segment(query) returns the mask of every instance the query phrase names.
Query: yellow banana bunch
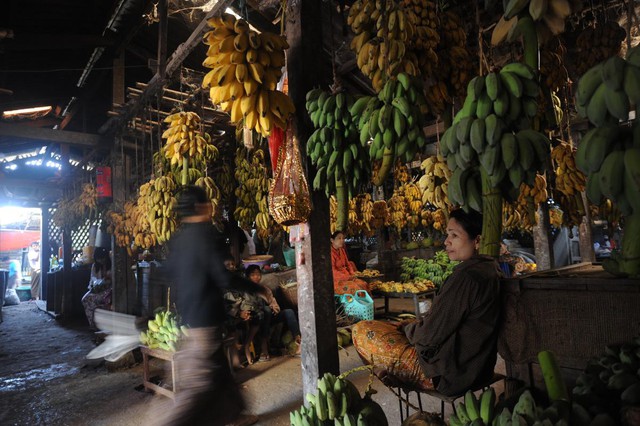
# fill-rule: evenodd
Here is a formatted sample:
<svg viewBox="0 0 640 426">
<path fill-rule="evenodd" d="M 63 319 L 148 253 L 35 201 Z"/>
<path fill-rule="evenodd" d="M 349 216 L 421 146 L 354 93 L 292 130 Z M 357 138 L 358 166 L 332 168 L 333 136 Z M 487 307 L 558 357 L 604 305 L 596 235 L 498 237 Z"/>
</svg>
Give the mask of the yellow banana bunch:
<svg viewBox="0 0 640 426">
<path fill-rule="evenodd" d="M 402 163 L 403 162 L 397 159 L 394 170 L 394 175 L 395 181 L 401 184 L 407 183 L 411 181 L 411 176 L 409 172 L 409 169 L 407 165 Z"/>
<path fill-rule="evenodd" d="M 236 18 L 232 15 L 225 13 L 218 17 L 213 17 L 208 20 L 208 25 L 213 29 L 205 34 L 203 42 L 209 46 L 203 66 L 213 69 L 203 78 L 202 87 L 209 88 L 209 93 L 212 103 L 219 106 L 224 111 L 230 113 L 232 123 L 241 123 L 266 137 L 270 134 L 272 127 L 277 126 L 285 130 L 287 120 L 295 111 L 293 103 L 287 95 L 277 90 L 277 84 L 282 76 L 285 63 L 285 50 L 289 47 L 285 37 L 267 32 L 259 33 L 251 29 L 245 20 Z"/>
<path fill-rule="evenodd" d="M 517 202 L 520 205 L 525 206 L 529 205 L 528 198 L 534 199 L 533 200 L 536 210 L 538 205 L 547 201 L 549 197 L 548 195 L 546 179 L 543 175 L 537 174 L 536 173 L 534 185 L 530 186 L 525 183 L 521 183 L 519 196 Z"/>
<path fill-rule="evenodd" d="M 225 161 L 221 167 L 217 168 L 214 172 L 214 179 L 218 186 L 220 190 L 221 196 L 221 200 L 227 203 L 234 191 L 234 180 L 233 178 L 234 174 L 230 164 Z"/>
<path fill-rule="evenodd" d="M 200 177 L 196 179 L 194 185 L 201 187 L 205 190 L 210 201 L 212 205 L 212 220 L 215 224 L 217 217 L 221 216 L 221 209 L 219 209 L 219 206 L 221 198 L 221 193 L 219 189 L 214 180 L 211 177 L 208 176 L 204 177 Z"/>
<path fill-rule="evenodd" d="M 138 203 L 146 207 L 146 213 L 150 228 L 156 239 L 159 244 L 163 244 L 167 242 L 177 227 L 177 223 L 173 209 L 178 201 L 173 195 L 176 189 L 176 185 L 172 178 L 168 176 L 161 176 L 151 180 L 140 189 L 140 198 L 144 197 L 144 201 L 139 199 Z"/>
<path fill-rule="evenodd" d="M 396 190 L 391 197 L 387 203 L 389 208 L 390 220 L 390 225 L 394 226 L 399 231 L 403 228 L 408 225 L 408 217 L 410 216 L 409 207 L 405 198 L 401 191 Z"/>
<path fill-rule="evenodd" d="M 443 209 L 448 209 L 450 204 L 448 199 L 447 192 L 448 181 L 452 173 L 447 166 L 445 160 L 440 156 L 430 156 L 422 162 L 420 167 L 424 174 L 420 178 L 417 183 L 422 195 L 421 199 L 424 206 L 432 205 L 432 206 Z"/>
<path fill-rule="evenodd" d="M 82 192 L 79 197 L 79 204 L 84 207 L 86 217 L 87 216 L 91 216 L 96 211 L 97 207 L 97 189 L 95 185 L 90 183 L 86 183 L 82 185 Z"/>
<path fill-rule="evenodd" d="M 556 208 L 551 208 L 549 211 L 550 220 L 550 224 L 556 228 L 561 228 L 563 224 L 564 220 L 563 218 L 564 214 L 562 209 Z"/>
<path fill-rule="evenodd" d="M 554 147 L 551 152 L 551 157 L 555 165 L 555 189 L 569 197 L 570 197 L 585 190 L 586 180 L 585 174 L 577 168 L 575 161 L 576 149 L 566 142 L 562 142 Z"/>
<path fill-rule="evenodd" d="M 565 87 L 569 80 L 568 72 L 564 64 L 564 57 L 566 53 L 566 49 L 560 41 L 558 37 L 554 37 L 545 44 L 540 50 L 540 66 L 541 82 L 553 92 Z"/>
<path fill-rule="evenodd" d="M 390 213 L 387 204 L 385 200 L 378 200 L 373 202 L 372 209 L 372 216 L 371 225 L 373 229 L 377 230 L 382 228 L 390 223 Z"/>
<path fill-rule="evenodd" d="M 234 218 L 239 221 L 240 226 L 245 229 L 252 227 L 255 221 L 258 230 L 263 232 L 273 227 L 272 221 L 268 211 L 268 192 L 271 179 L 268 176 L 269 171 L 265 161 L 265 154 L 263 148 L 258 148 L 249 153 L 244 147 L 240 146 L 236 151 L 235 164 L 235 177 L 238 184 L 235 190 L 237 201 L 236 208 L 234 212 Z"/>
<path fill-rule="evenodd" d="M 337 229 L 337 215 L 338 205 L 336 197 L 332 195 L 332 196 L 329 197 L 330 217 L 330 231 L 332 235 Z"/>
<path fill-rule="evenodd" d="M 431 76 L 433 71 L 437 67 L 438 59 L 437 55 L 435 51 L 440 40 L 440 36 L 438 32 L 440 21 L 437 15 L 437 5 L 434 1 L 428 0 L 404 0 L 402 1 L 409 18 L 415 26 L 415 37 L 407 41 L 407 49 L 414 51 L 419 59 L 420 69 L 424 76 Z M 430 68 L 424 69 L 422 64 L 429 64 Z"/>
<path fill-rule="evenodd" d="M 350 47 L 356 54 L 358 67 L 363 73 L 372 80 L 372 84 L 377 93 L 381 90 L 387 77 L 391 77 L 403 72 L 414 76 L 418 74 L 417 58 L 415 54 L 407 54 L 407 45 L 410 40 L 414 39 L 416 32 L 414 20 L 410 15 L 409 9 L 395 2 L 368 0 L 357 0 L 350 9 L 347 21 L 356 35 L 352 40 Z"/>
<path fill-rule="evenodd" d="M 528 215 L 526 213 L 523 218 L 520 212 L 516 208 L 516 203 L 511 203 L 503 202 L 502 215 L 502 225 L 504 231 L 508 232 L 520 229 L 521 230 L 531 231 L 533 228 L 533 226 L 528 219 Z"/>
<path fill-rule="evenodd" d="M 167 139 L 163 151 L 166 158 L 170 159 L 171 165 L 181 165 L 183 158 L 187 157 L 195 159 L 199 157 L 204 160 L 211 162 L 215 161 L 218 156 L 218 149 L 212 144 L 208 133 L 203 137 L 200 133 L 200 117 L 195 113 L 190 111 L 186 112 L 182 111 L 177 113 L 172 114 L 165 118 L 164 122 L 169 124 L 169 128 L 162 134 L 162 138 Z"/>
<path fill-rule="evenodd" d="M 367 236 L 373 236 L 375 228 L 372 227 L 372 222 L 374 218 L 373 211 L 374 205 L 370 194 L 366 193 L 367 194 L 360 194 L 353 198 L 349 201 L 348 224 L 347 233 L 350 235 L 356 236 L 361 233 Z"/>
<path fill-rule="evenodd" d="M 437 209 L 431 213 L 433 223 L 432 225 L 434 229 L 443 233 L 445 232 L 447 225 L 448 219 L 448 215 L 444 209 Z"/>
</svg>

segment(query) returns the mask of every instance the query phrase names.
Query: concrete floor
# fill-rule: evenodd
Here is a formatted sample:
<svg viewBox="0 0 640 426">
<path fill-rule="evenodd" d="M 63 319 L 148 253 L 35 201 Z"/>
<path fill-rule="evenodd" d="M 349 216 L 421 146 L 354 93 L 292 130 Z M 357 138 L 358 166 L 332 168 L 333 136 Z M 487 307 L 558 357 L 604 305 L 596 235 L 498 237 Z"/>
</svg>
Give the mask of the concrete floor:
<svg viewBox="0 0 640 426">
<path fill-rule="evenodd" d="M 86 359 L 85 355 L 95 346 L 94 336 L 83 321 L 63 322 L 54 320 L 31 303 L 23 303 L 17 306 L 4 308 L 4 323 L 0 324 L 0 425 L 76 425 L 133 426 L 142 425 L 157 412 L 158 406 L 167 402 L 165 397 L 148 393 L 142 389 L 142 365 L 134 362 L 117 365 Z M 256 364 L 236 372 L 236 379 L 241 386 L 250 412 L 260 417 L 259 425 L 289 425 L 289 411 L 299 408 L 302 401 L 301 358 L 277 357 L 268 362 Z M 383 407 L 390 425 L 400 425 L 398 398 L 379 381 L 375 380 L 373 386 L 379 392 L 372 397 Z M 351 346 L 339 352 L 341 373 L 363 365 Z M 370 377 L 364 370 L 348 376 L 362 392 L 366 387 Z M 425 411 L 440 412 L 440 402 L 422 397 Z M 163 366 L 157 361 L 152 364 L 161 373 Z M 414 393 L 410 402 L 417 405 Z M 502 392 L 501 383 L 495 391 Z M 392 304 L 392 308 L 404 308 Z"/>
</svg>

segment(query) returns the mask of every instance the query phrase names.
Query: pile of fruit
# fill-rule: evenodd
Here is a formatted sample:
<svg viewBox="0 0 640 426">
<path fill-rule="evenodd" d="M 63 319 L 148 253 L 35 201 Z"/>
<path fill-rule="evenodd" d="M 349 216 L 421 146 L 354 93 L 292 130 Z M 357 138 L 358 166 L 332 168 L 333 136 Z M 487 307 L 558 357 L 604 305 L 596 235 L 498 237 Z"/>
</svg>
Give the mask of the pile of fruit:
<svg viewBox="0 0 640 426">
<path fill-rule="evenodd" d="M 249 24 L 244 20 L 224 12 L 220 17 L 212 17 L 207 22 L 212 29 L 204 35 L 204 42 L 208 45 L 207 56 L 203 63 L 205 67 L 213 69 L 203 77 L 202 88 L 210 88 L 209 93 L 212 103 L 220 106 L 223 111 L 229 112 L 233 123 L 243 122 L 245 126 L 267 137 L 274 125 L 285 130 L 287 120 L 295 110 L 293 103 L 289 97 L 275 88 L 283 73 L 282 68 L 285 64 L 284 50 L 289 47 L 285 37 L 267 32 L 259 33 L 249 28 Z"/>
<path fill-rule="evenodd" d="M 435 253 L 433 258 L 427 260 L 405 257 L 402 258 L 401 265 L 402 272 L 400 276 L 403 281 L 411 281 L 421 279 L 430 280 L 436 287 L 440 287 L 452 272 L 454 267 L 459 263 L 455 261 L 451 261 L 445 251 L 442 250 Z"/>
<path fill-rule="evenodd" d="M 358 235 L 361 233 L 367 236 L 372 236 L 376 228 L 373 227 L 373 202 L 370 194 L 366 193 L 367 194 L 360 194 L 350 200 L 349 205 L 347 235 Z"/>
<path fill-rule="evenodd" d="M 182 336 L 188 336 L 188 329 L 184 326 L 180 326 L 178 319 L 173 312 L 167 310 L 163 310 L 156 313 L 154 318 L 148 321 L 148 330 L 140 333 L 140 342 L 144 345 L 152 349 L 158 348 L 174 352 L 176 351 L 176 345 Z"/>
<path fill-rule="evenodd" d="M 354 276 L 361 278 L 374 278 L 378 277 L 382 275 L 379 270 L 373 269 L 364 269 L 363 271 L 359 271 L 354 274 Z"/>
<path fill-rule="evenodd" d="M 309 403 L 308 407 L 303 406 L 299 409 L 290 413 L 290 421 L 292 426 L 327 424 L 333 424 L 341 426 L 368 426 L 387 426 L 388 422 L 381 406 L 372 400 L 368 392 L 362 398 L 355 385 L 341 376 L 337 377 L 327 372 L 318 381 L 318 389 L 316 394 L 307 394 L 306 399 Z"/>
<path fill-rule="evenodd" d="M 164 123 L 169 123 L 168 129 L 163 132 L 162 138 L 167 140 L 163 148 L 164 156 L 171 161 L 171 165 L 182 165 L 185 158 L 203 161 L 214 161 L 218 156 L 218 150 L 212 143 L 209 135 L 202 136 L 201 131 L 200 117 L 195 113 L 190 111 L 188 112 L 181 111 L 170 115 L 164 119 Z"/>
<path fill-rule="evenodd" d="M 370 290 L 385 293 L 419 293 L 430 290 L 435 288 L 435 284 L 431 281 L 426 279 L 419 279 L 419 278 L 409 282 L 403 282 L 389 281 L 385 282 L 379 281 L 374 281 L 370 283 Z"/>
</svg>

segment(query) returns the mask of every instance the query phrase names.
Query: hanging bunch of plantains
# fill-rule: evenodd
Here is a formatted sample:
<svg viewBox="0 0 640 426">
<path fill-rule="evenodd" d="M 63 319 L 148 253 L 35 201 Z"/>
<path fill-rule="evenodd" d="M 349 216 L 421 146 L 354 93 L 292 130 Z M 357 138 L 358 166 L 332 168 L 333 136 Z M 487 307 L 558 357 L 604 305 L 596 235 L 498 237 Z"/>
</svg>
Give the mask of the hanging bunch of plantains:
<svg viewBox="0 0 640 426">
<path fill-rule="evenodd" d="M 177 224 L 176 216 L 174 210 L 177 201 L 174 195 L 177 186 L 171 177 L 167 176 L 160 176 L 140 186 L 138 204 L 139 208 L 145 209 L 150 228 L 156 239 L 159 244 L 164 244 L 169 240 L 172 234 L 176 230 Z"/>
<path fill-rule="evenodd" d="M 341 90 L 338 85 L 334 85 L 335 90 L 330 92 L 319 89 L 313 89 L 306 94 L 306 109 L 315 128 L 306 145 L 306 152 L 317 169 L 313 184 L 314 190 L 323 190 L 327 196 L 335 195 L 338 203 L 337 212 L 337 229 L 347 230 L 348 218 L 349 198 L 354 197 L 360 187 L 368 182 L 370 162 L 364 147 L 359 143 L 357 128 L 350 111 L 356 102 L 362 103 L 368 98 L 362 98 L 356 101 L 353 96 Z"/>
<path fill-rule="evenodd" d="M 407 55 L 407 43 L 415 38 L 416 31 L 413 19 L 410 15 L 410 10 L 394 1 L 358 0 L 351 6 L 347 20 L 348 24 L 356 35 L 351 41 L 351 48 L 356 54 L 358 67 L 362 73 L 371 79 L 374 90 L 378 93 L 382 88 L 387 77 L 403 73 L 414 75 L 419 73 L 416 55 Z"/>
<path fill-rule="evenodd" d="M 603 265 L 606 270 L 616 275 L 636 277 L 640 276 L 640 239 L 636 237 L 640 232 L 640 160 L 640 123 L 637 118 L 627 125 L 621 126 L 618 121 L 626 122 L 629 118 L 630 104 L 640 105 L 640 46 L 629 50 L 626 61 L 616 55 L 588 70 L 579 81 L 576 97 L 576 105 L 579 113 L 589 119 L 596 127 L 585 134 L 579 145 L 576 157 L 576 166 L 587 175 L 586 192 L 590 200 L 598 206 L 605 198 L 611 200 L 615 203 L 624 217 L 624 234 L 621 252 L 615 252 Z"/>
<path fill-rule="evenodd" d="M 287 120 L 295 111 L 292 100 L 285 94 L 275 89 L 283 73 L 282 68 L 285 64 L 285 51 L 288 47 L 285 37 L 267 32 L 259 33 L 249 28 L 249 24 L 244 19 L 236 19 L 233 15 L 225 13 L 218 17 L 212 17 L 207 22 L 212 29 L 204 35 L 204 42 L 209 46 L 203 66 L 213 69 L 204 76 L 202 88 L 210 88 L 209 92 L 212 103 L 220 106 L 222 110 L 229 112 L 233 123 L 243 122 L 246 127 L 254 130 L 264 136 L 268 136 L 274 125 L 285 130 Z"/>
<path fill-rule="evenodd" d="M 445 131 L 441 140 L 441 153 L 446 157 L 448 166 L 452 171 L 448 186 L 448 197 L 453 204 L 485 213 L 485 220 L 483 232 L 483 253 L 496 255 L 500 236 L 502 196 L 515 201 L 522 181 L 534 186 L 536 172 L 545 170 L 549 155 L 550 143 L 546 136 L 530 128 L 530 119 L 536 115 L 537 107 L 536 98 L 539 92 L 536 72 L 524 63 L 509 63 L 499 71 L 476 77 L 470 81 L 464 106 L 456 115 L 452 126 Z"/>
<path fill-rule="evenodd" d="M 421 81 L 401 72 L 397 77 L 388 79 L 377 97 L 364 97 L 355 102 L 351 110 L 351 115 L 358 118 L 358 126 L 362 147 L 369 147 L 369 156 L 372 161 L 382 161 L 381 165 L 371 180 L 376 187 L 382 185 L 392 168 L 395 160 L 408 162 L 413 159 L 417 151 L 425 146 L 426 140 L 423 132 L 424 122 L 423 110 L 427 108 L 423 92 L 423 87 Z"/>
</svg>

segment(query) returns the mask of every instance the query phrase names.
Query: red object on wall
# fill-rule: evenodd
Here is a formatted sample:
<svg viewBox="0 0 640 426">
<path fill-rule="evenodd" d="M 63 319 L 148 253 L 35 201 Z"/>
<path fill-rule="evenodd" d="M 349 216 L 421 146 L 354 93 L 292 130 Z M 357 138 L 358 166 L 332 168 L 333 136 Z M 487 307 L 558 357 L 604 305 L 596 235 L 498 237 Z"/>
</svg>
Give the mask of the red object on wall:
<svg viewBox="0 0 640 426">
<path fill-rule="evenodd" d="M 112 198 L 111 167 L 100 166 L 96 168 L 96 186 L 98 198 Z"/>
<path fill-rule="evenodd" d="M 276 126 L 274 126 L 269 137 L 269 149 L 271 161 L 272 169 L 272 175 L 274 174 L 277 166 L 277 162 L 280 148 L 283 143 L 285 134 L 283 130 Z"/>
</svg>

